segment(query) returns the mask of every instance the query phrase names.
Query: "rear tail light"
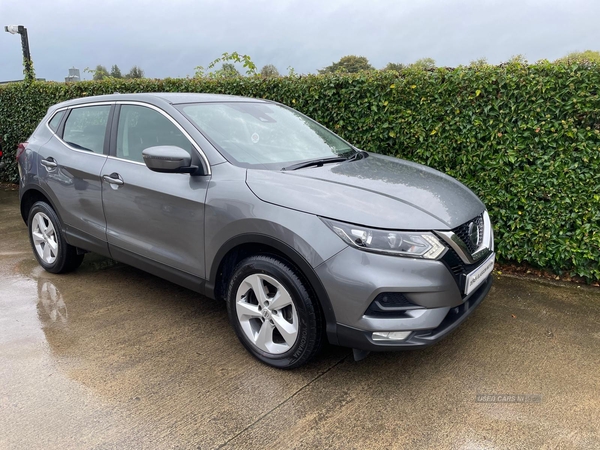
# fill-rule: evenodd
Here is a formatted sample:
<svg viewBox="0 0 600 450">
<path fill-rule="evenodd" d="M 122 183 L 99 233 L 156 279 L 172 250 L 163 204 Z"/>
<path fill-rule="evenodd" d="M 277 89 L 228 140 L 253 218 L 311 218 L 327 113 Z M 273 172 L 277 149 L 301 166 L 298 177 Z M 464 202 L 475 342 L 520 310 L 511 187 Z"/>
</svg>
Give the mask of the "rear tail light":
<svg viewBox="0 0 600 450">
<path fill-rule="evenodd" d="M 18 161 L 20 157 L 26 149 L 28 142 L 23 142 L 18 145 L 16 155 L 16 160 Z"/>
</svg>

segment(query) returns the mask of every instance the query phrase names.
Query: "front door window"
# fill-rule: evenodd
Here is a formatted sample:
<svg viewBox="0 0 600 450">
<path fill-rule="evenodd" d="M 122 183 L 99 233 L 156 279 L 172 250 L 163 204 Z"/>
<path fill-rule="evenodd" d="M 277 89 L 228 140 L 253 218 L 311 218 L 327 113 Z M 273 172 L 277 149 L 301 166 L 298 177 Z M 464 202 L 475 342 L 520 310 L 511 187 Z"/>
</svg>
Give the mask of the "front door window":
<svg viewBox="0 0 600 450">
<path fill-rule="evenodd" d="M 142 151 L 149 147 L 169 145 L 179 147 L 191 152 L 191 144 L 178 127 L 162 114 L 150 108 L 134 105 L 122 105 L 120 111 L 117 136 L 116 157 L 137 162 L 143 162 Z"/>
</svg>

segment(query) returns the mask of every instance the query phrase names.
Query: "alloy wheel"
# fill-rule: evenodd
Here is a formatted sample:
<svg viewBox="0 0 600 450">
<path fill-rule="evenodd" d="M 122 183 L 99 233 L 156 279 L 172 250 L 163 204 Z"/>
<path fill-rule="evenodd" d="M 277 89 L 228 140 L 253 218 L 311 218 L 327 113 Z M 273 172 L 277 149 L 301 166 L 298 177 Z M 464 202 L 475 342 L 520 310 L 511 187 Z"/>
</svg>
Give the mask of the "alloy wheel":
<svg viewBox="0 0 600 450">
<path fill-rule="evenodd" d="M 265 274 L 256 274 L 248 275 L 240 285 L 236 294 L 236 314 L 242 329 L 247 338 L 259 349 L 270 354 L 281 354 L 291 349 L 297 340 L 298 334 L 298 318 L 297 311 L 291 296 L 285 287 L 274 278 Z"/>
<path fill-rule="evenodd" d="M 47 264 L 53 264 L 57 258 L 58 252 L 58 239 L 55 227 L 47 215 L 41 212 L 37 212 L 32 219 L 32 226 L 31 230 L 34 247 L 39 257 Z"/>
</svg>

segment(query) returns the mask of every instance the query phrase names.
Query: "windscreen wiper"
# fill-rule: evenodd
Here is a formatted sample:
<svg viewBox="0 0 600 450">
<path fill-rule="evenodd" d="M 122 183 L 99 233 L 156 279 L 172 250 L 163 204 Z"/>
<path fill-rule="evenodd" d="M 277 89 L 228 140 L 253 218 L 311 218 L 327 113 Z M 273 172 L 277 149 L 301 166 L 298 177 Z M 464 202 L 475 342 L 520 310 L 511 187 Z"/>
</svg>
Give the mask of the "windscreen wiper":
<svg viewBox="0 0 600 450">
<path fill-rule="evenodd" d="M 341 157 L 331 157 L 329 158 L 324 158 L 306 161 L 298 163 L 283 168 L 280 170 L 288 171 L 295 170 L 307 167 L 311 167 L 313 166 L 320 167 L 328 163 L 342 162 L 347 160 L 349 158 Z"/>
<path fill-rule="evenodd" d="M 315 166 L 316 167 L 320 167 L 327 163 L 331 163 L 347 161 L 354 161 L 360 159 L 366 158 L 369 154 L 364 151 L 356 149 L 356 153 L 349 157 L 336 157 L 324 158 L 306 161 L 298 163 L 280 169 L 286 171 L 292 170 L 296 170 L 302 168 Z"/>
<path fill-rule="evenodd" d="M 347 160 L 349 158 L 343 157 L 331 157 L 329 158 L 323 158 L 306 161 L 298 163 L 283 168 L 281 169 L 287 171 L 300 169 L 302 168 L 315 166 L 316 167 L 320 167 L 328 163 L 342 162 Z"/>
</svg>

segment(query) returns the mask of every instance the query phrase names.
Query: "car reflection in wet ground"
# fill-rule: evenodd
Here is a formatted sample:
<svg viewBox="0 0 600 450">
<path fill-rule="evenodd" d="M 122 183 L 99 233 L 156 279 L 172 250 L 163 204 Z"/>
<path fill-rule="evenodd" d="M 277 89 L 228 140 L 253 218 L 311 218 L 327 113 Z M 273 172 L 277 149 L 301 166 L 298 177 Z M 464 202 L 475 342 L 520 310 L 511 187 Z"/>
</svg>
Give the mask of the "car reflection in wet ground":
<svg viewBox="0 0 600 450">
<path fill-rule="evenodd" d="M 68 312 L 61 293 L 52 282 L 48 280 L 44 280 L 40 278 L 38 281 L 38 296 L 39 300 L 38 304 L 40 312 L 43 310 L 44 314 L 40 314 L 40 320 L 43 324 L 45 318 L 49 318 L 50 323 L 66 324 L 68 317 Z"/>
<path fill-rule="evenodd" d="M 328 347 L 314 363 L 295 371 L 281 372 L 258 363 L 239 344 L 228 324 L 225 305 L 113 261 L 88 254 L 78 272 L 59 276 L 43 272 L 33 257 L 19 212 L 16 192 L 0 192 L 0 440 L 0 448 L 169 448 L 307 448 L 322 447 L 345 448 L 600 448 L 600 375 L 600 291 L 596 289 L 498 276 L 491 293 L 469 320 L 444 341 L 423 351 L 375 354 L 355 364 L 348 349 Z"/>
</svg>

